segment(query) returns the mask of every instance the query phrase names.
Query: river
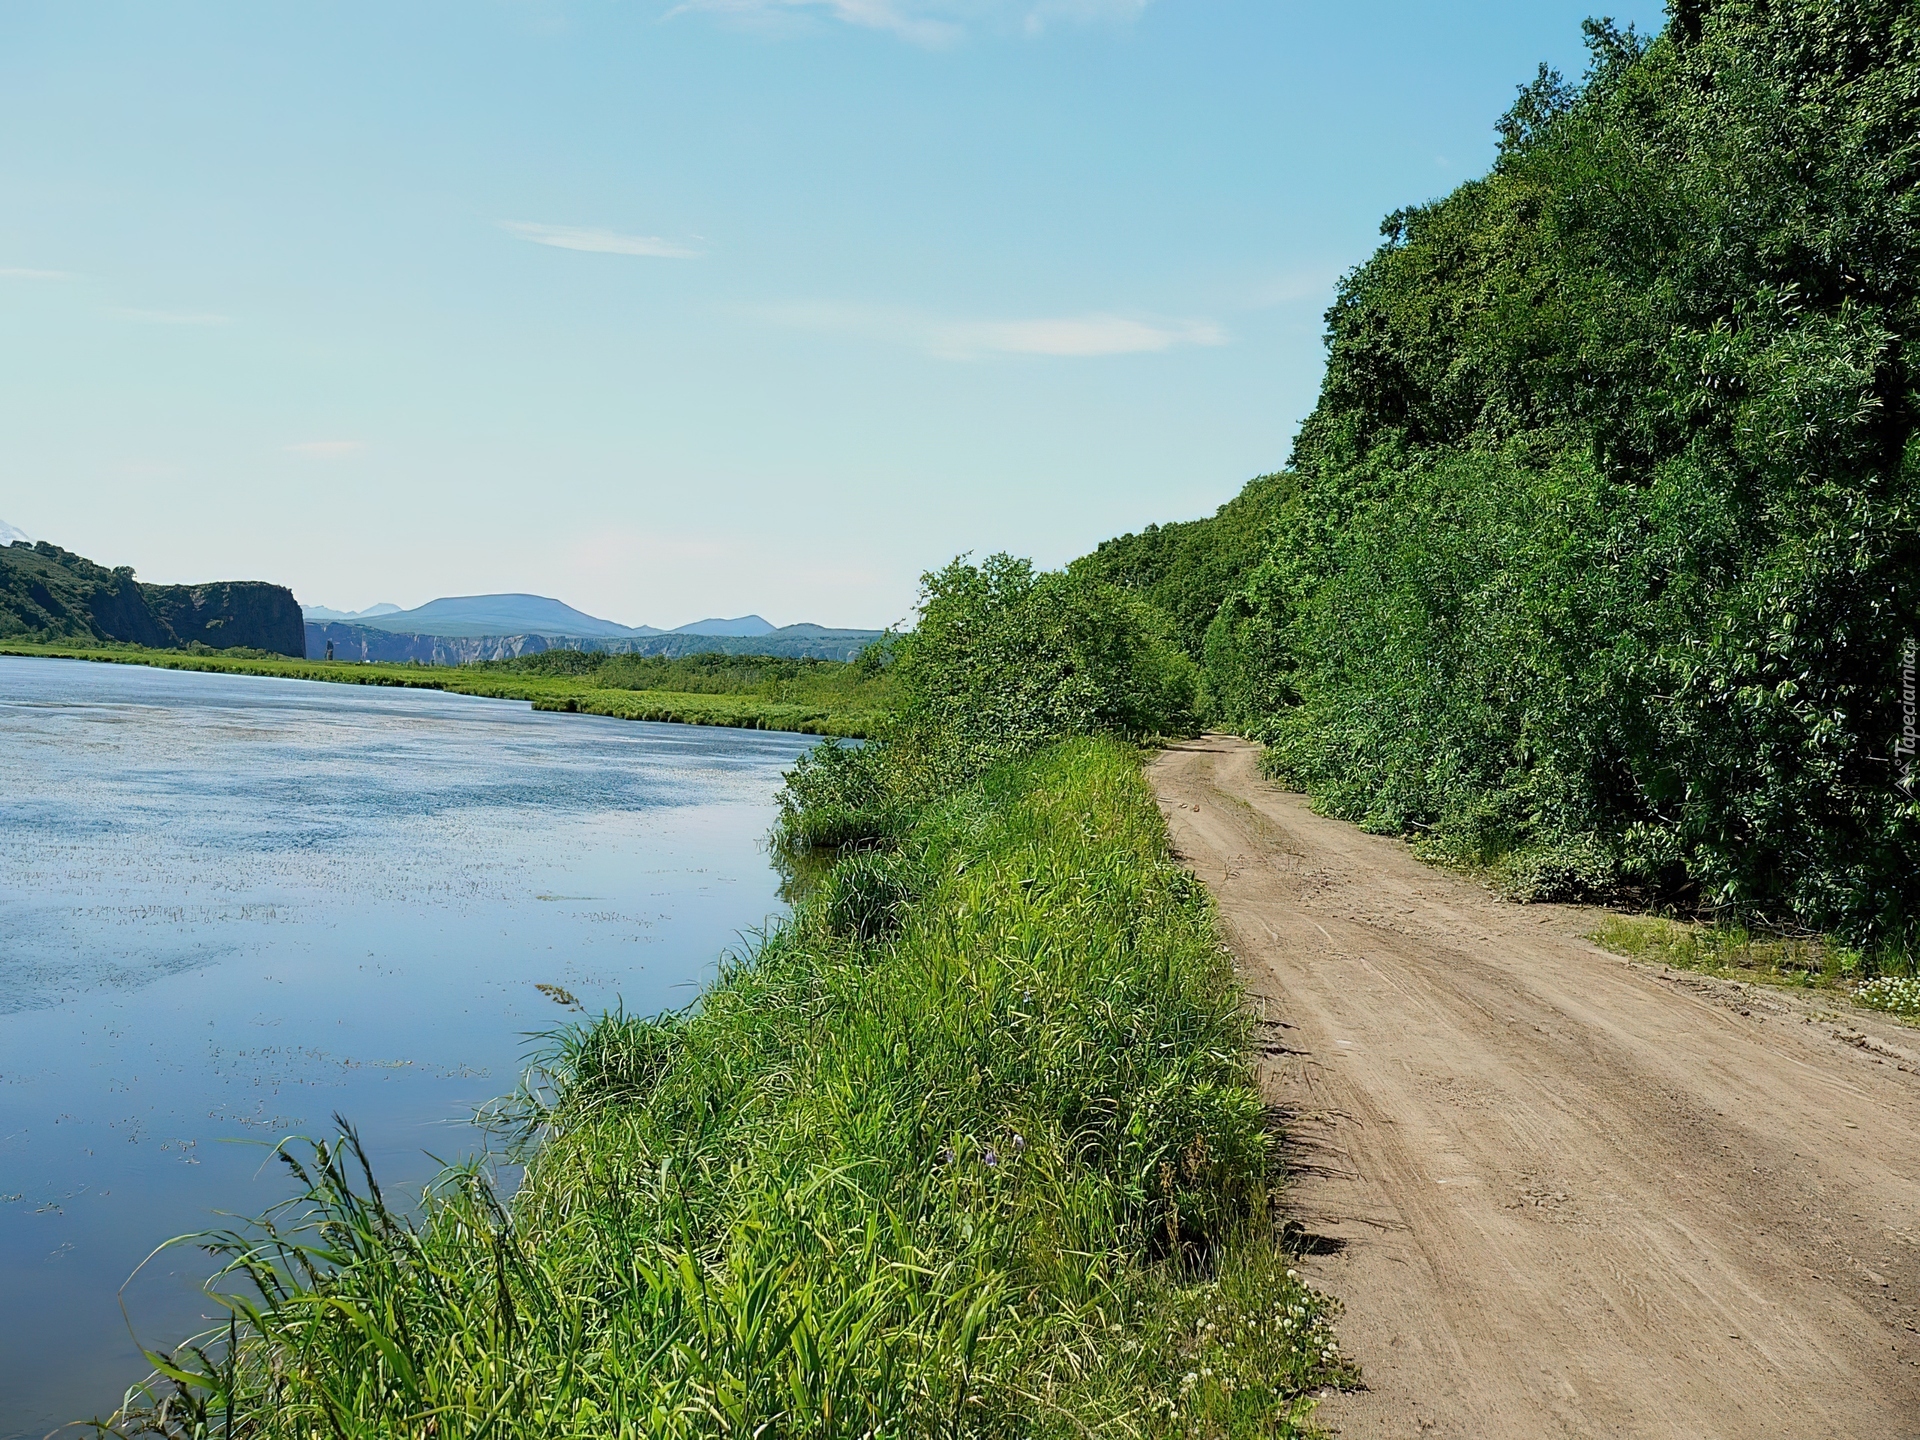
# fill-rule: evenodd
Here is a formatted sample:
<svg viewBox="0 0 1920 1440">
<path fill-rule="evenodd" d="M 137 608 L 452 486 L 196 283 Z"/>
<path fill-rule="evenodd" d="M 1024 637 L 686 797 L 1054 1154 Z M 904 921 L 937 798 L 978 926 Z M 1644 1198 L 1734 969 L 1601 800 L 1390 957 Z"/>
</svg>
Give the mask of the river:
<svg viewBox="0 0 1920 1440">
<path fill-rule="evenodd" d="M 158 1242 L 262 1210 L 291 1193 L 268 1148 L 286 1134 L 327 1135 L 336 1112 L 358 1127 L 390 1192 L 429 1179 L 437 1163 L 481 1149 L 473 1108 L 515 1085 L 534 1034 L 618 1003 L 642 1013 L 692 1002 L 722 953 L 782 909 L 764 847 L 780 773 L 813 743 L 809 737 L 536 713 L 516 703 L 411 691 L 0 656 L 0 1440 L 40 1437 L 63 1421 L 105 1413 L 146 1369 L 134 1340 L 170 1346 L 215 1314 L 198 1290 L 210 1261 L 192 1247 L 167 1250 L 121 1288 Z"/>
</svg>

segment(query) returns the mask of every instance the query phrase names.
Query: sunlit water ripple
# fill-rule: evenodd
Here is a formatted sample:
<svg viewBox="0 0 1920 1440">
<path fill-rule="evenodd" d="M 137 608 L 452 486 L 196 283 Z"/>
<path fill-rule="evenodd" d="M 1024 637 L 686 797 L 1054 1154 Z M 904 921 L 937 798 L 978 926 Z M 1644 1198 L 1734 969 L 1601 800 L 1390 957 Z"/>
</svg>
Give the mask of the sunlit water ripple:
<svg viewBox="0 0 1920 1440">
<path fill-rule="evenodd" d="M 143 1369 L 115 1293 L 155 1243 L 215 1223 L 214 1211 L 254 1214 L 287 1193 L 264 1148 L 288 1132 L 323 1134 L 336 1111 L 356 1123 L 389 1182 L 417 1182 L 480 1143 L 465 1117 L 516 1081 L 529 1035 L 570 1018 L 534 986 L 558 986 L 588 1006 L 649 1010 L 689 1003 L 721 953 L 780 909 L 763 845 L 780 773 L 811 743 L 803 737 L 534 713 L 515 703 L 415 692 L 0 656 L 0 1440 L 15 1440 L 106 1408 Z M 167 1252 L 126 1293 L 141 1340 L 169 1343 L 202 1324 L 204 1256 L 190 1249 Z"/>
</svg>

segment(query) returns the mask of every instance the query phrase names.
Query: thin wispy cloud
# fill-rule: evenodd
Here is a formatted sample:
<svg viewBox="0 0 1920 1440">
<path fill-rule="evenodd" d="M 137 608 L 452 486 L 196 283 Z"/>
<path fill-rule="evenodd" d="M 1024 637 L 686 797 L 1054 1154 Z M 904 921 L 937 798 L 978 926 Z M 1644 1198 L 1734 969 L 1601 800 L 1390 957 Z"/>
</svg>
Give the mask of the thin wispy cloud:
<svg viewBox="0 0 1920 1440">
<path fill-rule="evenodd" d="M 683 0 L 662 17 L 668 19 L 687 13 L 707 13 L 755 28 L 776 30 L 820 19 L 887 33 L 920 46 L 939 47 L 956 43 L 973 29 L 1017 29 L 1038 35 L 1057 23 L 1088 24 L 1131 21 L 1144 11 L 1150 0 Z"/>
<path fill-rule="evenodd" d="M 215 327 L 230 324 L 230 316 L 208 313 L 172 311 L 137 308 L 112 308 L 107 313 L 114 317 L 139 323 L 181 326 Z"/>
<path fill-rule="evenodd" d="M 917 350 L 937 359 L 974 360 L 998 356 L 1087 358 L 1154 353 L 1186 346 L 1215 346 L 1227 343 L 1226 333 L 1213 322 L 1197 320 L 1146 320 L 1104 313 L 1061 317 L 978 320 L 948 318 L 909 310 L 841 304 L 817 303 L 774 307 L 760 313 L 769 321 L 802 329 L 848 334 Z"/>
<path fill-rule="evenodd" d="M 1225 343 L 1226 337 L 1219 327 L 1209 322 L 1152 323 L 1111 315 L 1008 321 L 957 322 L 941 325 L 934 330 L 931 353 L 958 359 L 991 354 L 1085 357 L 1150 353 L 1188 345 L 1215 346 Z"/>
<path fill-rule="evenodd" d="M 1146 10 L 1150 0 L 1040 0 L 1026 7 L 1022 26 L 1030 33 L 1039 33 L 1057 22 L 1085 25 L 1133 21 Z"/>
<path fill-rule="evenodd" d="M 667 20 L 686 13 L 708 13 L 753 29 L 779 30 L 822 18 L 887 33 L 915 44 L 935 48 L 954 43 L 966 33 L 962 24 L 927 12 L 930 7 L 903 0 L 686 0 L 666 14 Z"/>
<path fill-rule="evenodd" d="M 1338 268 L 1329 266 L 1322 269 L 1295 270 L 1274 275 L 1254 285 L 1246 295 L 1244 303 L 1251 309 L 1264 309 L 1294 304 L 1304 301 L 1322 302 L 1331 298 L 1339 283 L 1343 272 Z"/>
<path fill-rule="evenodd" d="M 54 269 L 43 269 L 23 267 L 0 267 L 0 279 L 35 280 L 59 280 L 73 278 L 72 272 Z"/>
<path fill-rule="evenodd" d="M 500 221 L 499 227 L 519 238 L 541 245 L 576 251 L 656 258 L 679 259 L 698 258 L 703 252 L 659 237 L 623 234 L 605 228 L 558 226 L 528 222 Z"/>
<path fill-rule="evenodd" d="M 318 458 L 337 458 L 357 454 L 365 449 L 364 442 L 357 440 L 314 440 L 288 444 L 283 448 L 287 452 Z"/>
</svg>

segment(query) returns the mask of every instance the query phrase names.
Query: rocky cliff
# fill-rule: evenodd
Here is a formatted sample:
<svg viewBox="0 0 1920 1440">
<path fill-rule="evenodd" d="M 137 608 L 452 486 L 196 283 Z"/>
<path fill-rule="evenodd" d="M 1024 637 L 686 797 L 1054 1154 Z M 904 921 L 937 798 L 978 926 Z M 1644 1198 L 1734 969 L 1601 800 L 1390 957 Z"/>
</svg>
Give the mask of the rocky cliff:
<svg viewBox="0 0 1920 1440">
<path fill-rule="evenodd" d="M 250 647 L 296 656 L 304 654 L 304 620 L 298 603 L 289 588 L 264 582 L 235 581 L 188 586 L 140 585 L 155 620 L 182 645 L 201 643 L 217 648 Z"/>
<path fill-rule="evenodd" d="M 534 634 L 461 637 L 398 633 L 356 624 L 314 622 L 306 624 L 306 653 L 309 659 L 325 659 L 329 643 L 337 660 L 412 662 L 435 665 L 456 665 L 511 658 L 562 648 L 626 654 L 675 657 L 711 653 L 850 660 L 884 632 L 857 630 L 833 630 L 811 625 L 793 625 L 752 637 L 726 637 L 671 633 L 623 639 L 585 639 Z"/>
<path fill-rule="evenodd" d="M 49 543 L 0 546 L 0 638 L 134 643 L 158 648 L 181 648 L 198 643 L 217 649 L 244 647 L 297 657 L 306 653 L 301 611 L 290 589 L 264 582 L 216 582 L 199 585 L 146 585 L 137 581 L 130 567 L 109 569 Z"/>
<path fill-rule="evenodd" d="M 327 659 L 330 645 L 335 660 L 362 662 L 374 661 L 453 666 L 535 653 L 566 644 L 535 635 L 472 637 L 453 637 L 391 632 L 370 626 L 338 622 L 308 622 L 305 626 L 306 656 L 310 659 Z"/>
</svg>

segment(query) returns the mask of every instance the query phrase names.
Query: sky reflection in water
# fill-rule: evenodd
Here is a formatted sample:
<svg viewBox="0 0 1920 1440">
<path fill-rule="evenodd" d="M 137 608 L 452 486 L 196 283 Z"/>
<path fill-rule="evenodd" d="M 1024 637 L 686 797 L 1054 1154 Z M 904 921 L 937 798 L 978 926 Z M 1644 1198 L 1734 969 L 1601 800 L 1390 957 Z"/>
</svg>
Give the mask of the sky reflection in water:
<svg viewBox="0 0 1920 1440">
<path fill-rule="evenodd" d="M 57 1423 L 110 1408 L 120 1389 L 145 1373 L 114 1296 L 158 1241 L 214 1224 L 214 1211 L 254 1214 L 288 1193 L 264 1149 L 286 1133 L 324 1134 L 337 1111 L 359 1126 L 387 1184 L 416 1183 L 480 1143 L 465 1117 L 517 1081 L 529 1035 L 571 1018 L 535 985 L 560 986 L 588 1007 L 649 1011 L 690 1002 L 722 953 L 780 909 L 763 846 L 780 772 L 812 743 L 804 737 L 534 713 L 519 704 L 437 694 L 0 656 L 0 1440 L 43 1435 Z M 176 1249 L 148 1268 L 126 1297 L 142 1340 L 169 1344 L 200 1325 L 202 1253 Z"/>
</svg>

